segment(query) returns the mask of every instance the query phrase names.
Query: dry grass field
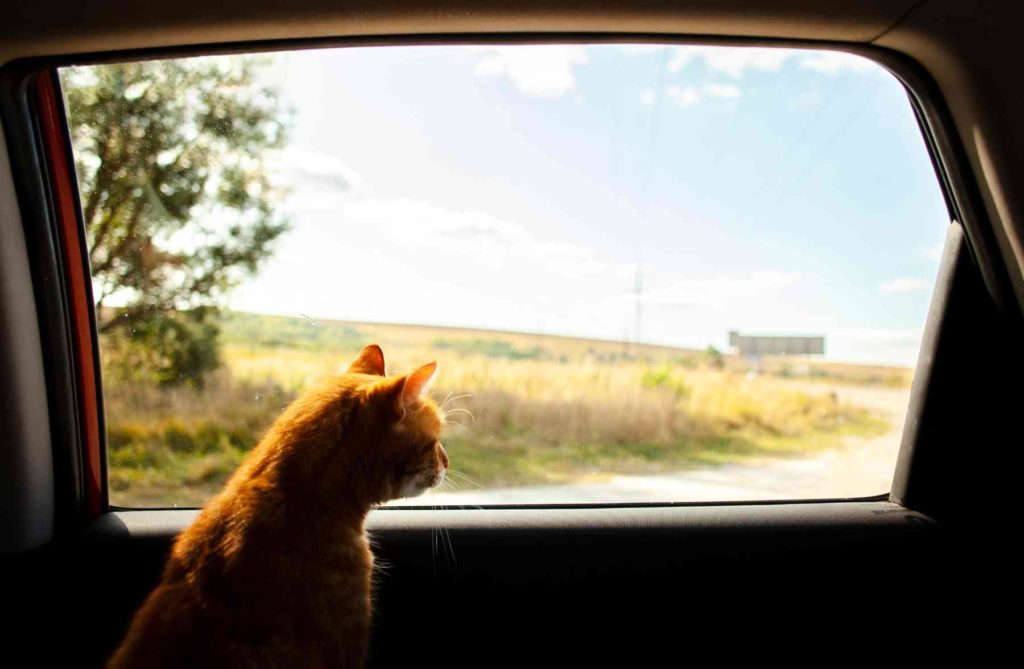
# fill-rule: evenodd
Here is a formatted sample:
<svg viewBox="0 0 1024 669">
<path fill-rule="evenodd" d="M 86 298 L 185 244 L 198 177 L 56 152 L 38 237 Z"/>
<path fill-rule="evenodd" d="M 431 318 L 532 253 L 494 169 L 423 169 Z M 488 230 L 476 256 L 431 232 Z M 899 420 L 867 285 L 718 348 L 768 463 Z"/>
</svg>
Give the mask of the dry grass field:
<svg viewBox="0 0 1024 669">
<path fill-rule="evenodd" d="M 616 474 L 670 472 L 698 465 L 735 462 L 754 456 L 794 457 L 830 448 L 851 434 L 869 436 L 885 431 L 885 421 L 877 414 L 824 393 L 805 393 L 798 385 L 820 380 L 856 384 L 895 386 L 910 384 L 909 370 L 782 359 L 763 361 L 757 373 L 741 360 L 711 352 L 532 334 L 422 326 L 341 322 L 230 313 L 222 320 L 223 367 L 200 388 L 188 386 L 171 388 L 116 380 L 116 374 L 107 375 L 105 395 L 112 504 L 123 506 L 196 506 L 215 492 L 279 411 L 302 389 L 324 377 L 341 372 L 364 344 L 375 341 L 383 346 L 390 373 L 401 373 L 433 359 L 440 367 L 431 393 L 454 409 L 444 441 L 451 458 L 455 484 L 469 487 L 520 486 L 598 479 Z"/>
</svg>

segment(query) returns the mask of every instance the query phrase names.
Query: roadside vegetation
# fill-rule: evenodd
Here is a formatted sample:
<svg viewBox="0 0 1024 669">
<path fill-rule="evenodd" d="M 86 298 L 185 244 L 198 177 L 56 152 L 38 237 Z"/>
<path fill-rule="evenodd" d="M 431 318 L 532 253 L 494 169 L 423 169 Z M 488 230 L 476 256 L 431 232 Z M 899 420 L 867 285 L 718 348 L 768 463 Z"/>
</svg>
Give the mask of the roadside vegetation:
<svg viewBox="0 0 1024 669">
<path fill-rule="evenodd" d="M 125 506 L 184 506 L 201 504 L 218 489 L 277 414 L 307 385 L 343 370 L 362 345 L 373 340 L 383 345 L 390 373 L 403 372 L 431 359 L 439 360 L 439 374 L 431 393 L 452 412 L 445 438 L 458 486 L 519 486 L 598 479 L 620 473 L 654 473 L 763 456 L 794 457 L 838 445 L 847 436 L 880 434 L 886 427 L 881 419 L 826 392 L 808 392 L 781 375 L 752 373 L 738 361 L 719 353 L 547 336 L 397 325 L 341 323 L 225 312 L 220 322 L 223 368 L 197 382 L 170 386 L 129 373 L 114 360 L 117 350 L 104 350 L 108 456 L 113 503 Z"/>
</svg>

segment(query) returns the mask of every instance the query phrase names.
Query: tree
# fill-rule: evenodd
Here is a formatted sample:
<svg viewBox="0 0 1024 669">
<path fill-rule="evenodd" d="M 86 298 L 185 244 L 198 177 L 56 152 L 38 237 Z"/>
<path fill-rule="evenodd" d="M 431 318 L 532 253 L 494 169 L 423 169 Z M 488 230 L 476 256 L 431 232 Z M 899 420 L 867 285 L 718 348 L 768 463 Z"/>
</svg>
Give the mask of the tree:
<svg viewBox="0 0 1024 669">
<path fill-rule="evenodd" d="M 62 73 L 92 271 L 98 328 L 103 335 L 125 339 L 148 349 L 156 377 L 166 384 L 197 377 L 218 365 L 217 329 L 211 316 L 227 291 L 256 270 L 272 251 L 274 242 L 287 228 L 287 221 L 274 211 L 283 191 L 274 184 L 268 160 L 286 141 L 288 122 L 276 89 L 258 85 L 258 73 L 266 62 L 250 58 L 198 58 L 72 68 Z"/>
<path fill-rule="evenodd" d="M 714 368 L 719 369 L 724 368 L 724 355 L 715 347 L 709 344 L 704 353 L 705 359 L 708 365 Z"/>
</svg>

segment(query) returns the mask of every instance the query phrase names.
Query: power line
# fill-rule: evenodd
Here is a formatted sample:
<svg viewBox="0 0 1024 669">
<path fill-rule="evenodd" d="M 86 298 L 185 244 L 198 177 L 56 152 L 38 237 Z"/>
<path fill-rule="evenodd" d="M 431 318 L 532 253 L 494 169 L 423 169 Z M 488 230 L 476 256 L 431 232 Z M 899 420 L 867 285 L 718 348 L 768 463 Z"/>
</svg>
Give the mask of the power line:
<svg viewBox="0 0 1024 669">
<path fill-rule="evenodd" d="M 634 342 L 639 345 L 642 337 L 642 319 L 643 305 L 642 298 L 643 288 L 642 265 L 638 252 L 636 263 L 634 287 L 635 308 L 634 311 Z"/>
</svg>

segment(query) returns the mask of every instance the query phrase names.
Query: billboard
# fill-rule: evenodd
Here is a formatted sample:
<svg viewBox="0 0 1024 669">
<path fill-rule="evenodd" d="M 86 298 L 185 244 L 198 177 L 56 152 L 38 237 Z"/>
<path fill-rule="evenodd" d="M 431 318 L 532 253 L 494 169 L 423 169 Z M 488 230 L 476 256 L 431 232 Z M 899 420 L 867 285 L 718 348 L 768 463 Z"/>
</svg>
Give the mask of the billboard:
<svg viewBox="0 0 1024 669">
<path fill-rule="evenodd" d="M 825 336 L 758 336 L 742 335 L 736 331 L 729 331 L 729 343 L 740 355 L 747 356 L 823 355 L 825 351 Z"/>
</svg>

